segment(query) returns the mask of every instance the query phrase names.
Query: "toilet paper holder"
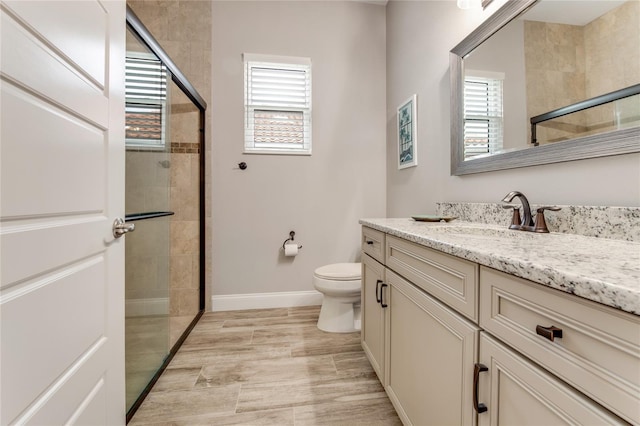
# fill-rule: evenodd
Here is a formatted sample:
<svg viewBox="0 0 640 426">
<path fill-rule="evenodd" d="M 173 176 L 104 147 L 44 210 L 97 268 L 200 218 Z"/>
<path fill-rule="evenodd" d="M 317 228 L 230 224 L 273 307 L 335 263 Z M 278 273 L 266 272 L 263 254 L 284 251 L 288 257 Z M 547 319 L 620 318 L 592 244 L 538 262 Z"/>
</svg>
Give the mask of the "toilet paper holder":
<svg viewBox="0 0 640 426">
<path fill-rule="evenodd" d="M 283 243 L 282 246 L 283 251 L 285 248 L 286 243 L 290 241 L 292 242 L 294 241 L 295 231 L 290 231 L 289 236 Z M 299 244 L 298 249 L 302 249 L 302 245 L 300 245 Z"/>
</svg>

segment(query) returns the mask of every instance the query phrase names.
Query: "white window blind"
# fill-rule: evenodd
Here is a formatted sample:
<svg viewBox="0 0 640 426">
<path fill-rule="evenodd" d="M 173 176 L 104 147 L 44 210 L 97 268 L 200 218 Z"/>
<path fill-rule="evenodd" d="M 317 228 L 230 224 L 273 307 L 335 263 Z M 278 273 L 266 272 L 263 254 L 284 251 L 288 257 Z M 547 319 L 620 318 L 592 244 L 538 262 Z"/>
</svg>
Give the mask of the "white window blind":
<svg viewBox="0 0 640 426">
<path fill-rule="evenodd" d="M 495 152 L 502 149 L 503 145 L 503 83 L 502 78 L 482 77 L 474 77 L 466 74 L 464 85 L 464 156 L 465 160 L 476 156 Z"/>
<path fill-rule="evenodd" d="M 126 95 L 125 114 L 126 144 L 131 147 L 161 149 L 165 149 L 167 92 L 167 69 L 157 58 L 138 53 L 127 52 L 126 63 L 125 88 Z"/>
<path fill-rule="evenodd" d="M 245 54 L 245 153 L 297 154 L 311 154 L 311 61 L 306 58 L 278 57 L 261 55 Z"/>
</svg>

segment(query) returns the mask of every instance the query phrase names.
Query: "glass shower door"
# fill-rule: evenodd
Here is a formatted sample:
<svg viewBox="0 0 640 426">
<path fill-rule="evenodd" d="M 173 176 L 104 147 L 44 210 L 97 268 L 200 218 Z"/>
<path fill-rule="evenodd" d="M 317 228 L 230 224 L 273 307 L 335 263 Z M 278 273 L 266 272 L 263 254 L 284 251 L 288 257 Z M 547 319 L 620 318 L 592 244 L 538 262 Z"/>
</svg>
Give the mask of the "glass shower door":
<svg viewBox="0 0 640 426">
<path fill-rule="evenodd" d="M 170 305 L 170 342 L 173 347 L 200 311 L 201 256 L 201 170 L 200 163 L 202 159 L 200 130 L 202 126 L 200 110 L 185 94 L 175 82 L 171 80 L 169 87 L 171 106 L 170 122 L 171 146 L 171 195 L 170 206 L 175 215 L 171 216 L 170 263 L 170 279 L 169 283 Z"/>
<path fill-rule="evenodd" d="M 169 296 L 170 220 L 170 196 L 171 158 L 169 136 L 170 96 L 167 86 L 170 77 L 165 65 L 128 29 L 127 36 L 126 80 L 126 221 L 135 223 L 135 232 L 127 234 L 125 241 L 125 347 L 126 369 L 126 397 L 127 411 L 133 406 L 162 365 L 170 352 L 169 329 Z"/>
<path fill-rule="evenodd" d="M 204 122 L 206 103 L 130 8 L 127 9 L 126 109 L 126 222 L 135 222 L 136 230 L 126 236 L 125 284 L 126 306 L 125 332 L 126 352 L 127 419 L 130 420 L 204 311 L 204 151 Z"/>
</svg>

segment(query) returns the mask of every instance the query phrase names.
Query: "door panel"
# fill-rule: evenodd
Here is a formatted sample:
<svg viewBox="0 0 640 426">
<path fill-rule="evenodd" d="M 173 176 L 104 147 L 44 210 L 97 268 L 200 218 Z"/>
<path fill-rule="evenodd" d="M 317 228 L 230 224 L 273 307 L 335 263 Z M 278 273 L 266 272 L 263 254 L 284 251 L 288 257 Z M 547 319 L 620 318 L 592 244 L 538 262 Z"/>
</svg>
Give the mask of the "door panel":
<svg viewBox="0 0 640 426">
<path fill-rule="evenodd" d="M 3 84 L 1 104 L 4 123 L 1 132 L 3 144 L 2 179 L 3 202 L 1 212 L 3 218 L 23 216 L 102 212 L 105 208 L 105 152 L 106 135 L 104 131 L 63 112 L 57 105 L 53 105 L 28 94 L 11 84 Z M 14 158 L 29 158 L 29 171 L 26 177 L 24 164 Z M 22 117 L 28 117 L 32 125 L 26 125 Z M 51 129 L 58 129 L 52 134 Z"/>
<path fill-rule="evenodd" d="M 2 279 L 2 285 L 0 289 L 7 289 L 13 286 L 23 284 L 26 280 L 34 278 L 41 274 L 61 266 L 73 263 L 77 259 L 91 255 L 95 255 L 104 250 L 104 242 L 114 238 L 109 233 L 111 222 L 103 215 L 97 215 L 73 218 L 26 219 L 10 221 L 3 219 L 0 237 L 0 253 L 2 265 L 1 275 Z"/>
<path fill-rule="evenodd" d="M 106 9 L 108 5 L 95 1 L 36 1 L 11 0 L 2 2 L 19 17 L 23 20 L 25 26 L 55 47 L 69 64 L 79 69 L 101 87 L 105 87 L 105 78 L 107 74 L 108 36 L 108 23 L 109 15 Z"/>
<path fill-rule="evenodd" d="M 111 227 L 114 218 L 124 215 L 124 52 L 125 3 L 118 1 L 51 1 L 41 2 L 1 1 L 0 5 L 2 22 L 0 90 L 2 94 L 0 154 L 0 277 L 0 344 L 2 351 L 0 362 L 0 424 L 123 424 L 125 419 L 123 326 L 124 318 L 124 243 L 113 238 Z"/>
<path fill-rule="evenodd" d="M 19 18 L 3 12 L 0 27 L 2 42 L 2 48 L 0 55 L 2 62 L 2 70 L 6 77 L 22 85 L 47 98 L 51 99 L 68 110 L 78 112 L 88 121 L 95 123 L 102 128 L 108 128 L 108 99 L 104 95 L 104 85 L 93 82 L 84 75 L 81 70 L 71 66 L 55 53 L 55 47 L 38 38 L 21 24 Z M 34 68 L 33 62 L 40 64 Z M 55 80 L 58 84 L 49 84 Z"/>
<path fill-rule="evenodd" d="M 39 392 L 61 375 L 90 347 L 97 343 L 105 335 L 105 306 L 100 302 L 105 291 L 104 272 L 104 258 L 97 257 L 68 268 L 57 270 L 55 274 L 45 276 L 18 289 L 5 293 L 2 308 L 3 319 L 8 318 L 20 327 L 2 327 L 2 347 L 12 348 L 2 353 L 2 363 L 13 367 L 2 371 L 2 389 L 13 389 L 4 396 L 11 407 L 26 406 L 38 396 Z M 31 321 L 34 311 L 38 317 L 47 319 L 47 321 Z M 50 302 L 53 300 L 67 300 L 63 307 Z M 82 327 L 74 326 L 82 318 Z M 23 362 L 26 354 L 29 363 Z M 56 350 L 41 350 L 48 347 Z M 20 386 L 9 386 L 22 382 Z"/>
<path fill-rule="evenodd" d="M 106 375 L 101 371 L 101 365 L 108 363 L 107 352 L 104 348 L 107 340 L 103 338 L 91 348 L 73 368 L 68 371 L 39 399 L 39 403 L 32 406 L 22 417 L 30 419 L 24 423 L 38 426 L 47 425 L 74 424 L 70 419 L 83 417 L 83 411 L 90 407 L 93 412 L 101 412 L 106 415 L 105 411 L 109 405 L 103 398 L 97 398 L 97 396 L 107 392 Z M 75 422 L 80 425 L 94 425 L 109 424 L 103 420 L 90 423 Z M 101 388 L 103 392 L 96 392 Z M 94 407 L 101 404 L 100 408 Z"/>
<path fill-rule="evenodd" d="M 106 399 L 105 382 L 102 378 L 92 390 L 72 417 L 68 423 L 82 425 L 95 425 L 101 423 L 102 419 L 106 418 L 106 414 L 104 411 L 104 407 L 106 407 Z"/>
</svg>

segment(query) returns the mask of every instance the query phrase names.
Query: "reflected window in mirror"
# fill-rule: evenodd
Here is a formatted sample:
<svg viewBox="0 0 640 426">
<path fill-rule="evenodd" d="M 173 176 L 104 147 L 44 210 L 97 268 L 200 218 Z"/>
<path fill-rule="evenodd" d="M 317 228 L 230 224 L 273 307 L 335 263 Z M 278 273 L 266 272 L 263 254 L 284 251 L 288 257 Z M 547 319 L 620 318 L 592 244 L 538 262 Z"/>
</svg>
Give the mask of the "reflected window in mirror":
<svg viewBox="0 0 640 426">
<path fill-rule="evenodd" d="M 465 160 L 482 155 L 491 154 L 502 150 L 503 146 L 503 86 L 504 74 L 478 71 L 468 70 L 465 72 L 464 89 L 464 154 Z"/>
</svg>

